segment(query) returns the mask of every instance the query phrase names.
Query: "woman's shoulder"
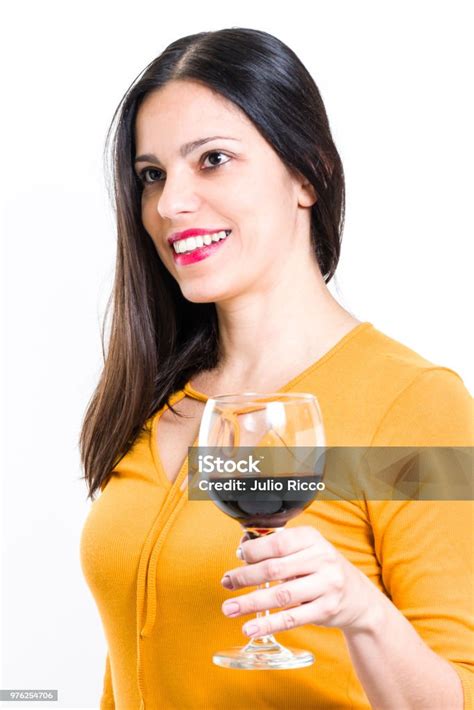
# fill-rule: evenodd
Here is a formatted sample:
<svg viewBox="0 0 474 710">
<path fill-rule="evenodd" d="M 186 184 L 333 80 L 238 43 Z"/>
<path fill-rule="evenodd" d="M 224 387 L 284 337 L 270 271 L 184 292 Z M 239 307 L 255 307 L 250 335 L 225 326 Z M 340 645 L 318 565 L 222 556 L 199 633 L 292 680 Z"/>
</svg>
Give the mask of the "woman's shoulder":
<svg viewBox="0 0 474 710">
<path fill-rule="evenodd" d="M 336 365 L 339 371 L 347 370 L 352 377 L 358 376 L 360 382 L 366 381 L 386 392 L 399 392 L 419 380 L 421 384 L 426 383 L 436 385 L 441 382 L 448 386 L 456 381 L 464 384 L 461 375 L 444 363 L 435 362 L 413 348 L 380 330 L 371 323 L 367 322 L 364 328 L 360 329 L 356 336 L 349 341 L 346 347 L 342 349 Z"/>
<path fill-rule="evenodd" d="M 366 331 L 365 349 L 366 353 L 365 371 L 371 372 L 372 385 L 371 390 L 373 397 L 379 390 L 381 398 L 385 396 L 385 413 L 381 420 L 373 443 L 393 445 L 403 432 L 403 443 L 408 446 L 412 432 L 418 445 L 422 433 L 424 445 L 471 445 L 473 437 L 473 401 L 459 372 L 441 363 L 434 362 L 410 347 L 374 327 Z"/>
<path fill-rule="evenodd" d="M 472 399 L 459 373 L 442 363 L 434 362 L 412 348 L 380 330 L 370 323 L 366 323 L 352 334 L 322 363 L 309 371 L 293 386 L 297 389 L 316 392 L 330 425 L 334 419 L 334 435 L 341 439 L 341 429 L 348 433 L 344 439 L 376 445 L 409 445 L 416 440 L 416 445 L 469 445 L 472 440 Z"/>
<path fill-rule="evenodd" d="M 355 348 L 363 361 L 370 367 L 374 363 L 414 372 L 440 367 L 444 369 L 449 369 L 440 364 L 435 362 L 408 345 L 383 331 L 369 322 L 365 322 L 366 327 L 360 330 L 359 337 L 354 341 Z"/>
</svg>

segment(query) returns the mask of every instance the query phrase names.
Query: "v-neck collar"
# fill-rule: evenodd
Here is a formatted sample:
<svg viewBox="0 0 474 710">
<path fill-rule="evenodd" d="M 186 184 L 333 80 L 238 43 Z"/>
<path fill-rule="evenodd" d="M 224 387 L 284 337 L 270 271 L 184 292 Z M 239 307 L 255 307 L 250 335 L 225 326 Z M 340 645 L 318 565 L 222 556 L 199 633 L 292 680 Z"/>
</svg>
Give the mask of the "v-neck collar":
<svg viewBox="0 0 474 710">
<path fill-rule="evenodd" d="M 282 393 L 294 388 L 298 383 L 324 364 L 345 346 L 348 342 L 362 331 L 373 327 L 372 323 L 367 321 L 359 324 L 345 335 L 329 350 L 321 357 L 280 388 L 273 391 Z M 173 492 L 181 488 L 185 477 L 187 458 L 183 463 L 173 483 L 167 476 L 162 465 L 157 442 L 157 429 L 161 415 L 167 409 L 167 405 L 154 415 L 151 425 L 150 440 L 152 455 L 157 473 L 161 483 Z M 170 398 L 171 405 L 187 396 L 205 403 L 212 397 L 198 391 L 188 382 Z M 192 445 L 197 447 L 197 437 Z"/>
</svg>

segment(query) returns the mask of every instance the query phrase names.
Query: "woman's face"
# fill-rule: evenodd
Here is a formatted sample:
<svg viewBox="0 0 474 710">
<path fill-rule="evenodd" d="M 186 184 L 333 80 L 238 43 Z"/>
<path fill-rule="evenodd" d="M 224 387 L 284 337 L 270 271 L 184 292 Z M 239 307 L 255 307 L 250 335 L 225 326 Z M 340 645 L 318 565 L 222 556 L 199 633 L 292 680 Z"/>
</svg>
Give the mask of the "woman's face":
<svg viewBox="0 0 474 710">
<path fill-rule="evenodd" d="M 247 292 L 264 290 L 279 282 L 279 277 L 288 266 L 296 249 L 309 252 L 310 207 L 315 201 L 312 190 L 304 181 L 292 177 L 286 167 L 243 112 L 231 102 L 197 82 L 175 80 L 146 97 L 138 112 L 136 120 L 136 171 L 143 181 L 142 206 L 142 221 L 164 265 L 177 281 L 185 298 L 193 302 L 220 302 Z M 189 235 L 170 243 L 170 237 L 185 230 L 201 230 L 201 234 L 190 239 Z"/>
</svg>

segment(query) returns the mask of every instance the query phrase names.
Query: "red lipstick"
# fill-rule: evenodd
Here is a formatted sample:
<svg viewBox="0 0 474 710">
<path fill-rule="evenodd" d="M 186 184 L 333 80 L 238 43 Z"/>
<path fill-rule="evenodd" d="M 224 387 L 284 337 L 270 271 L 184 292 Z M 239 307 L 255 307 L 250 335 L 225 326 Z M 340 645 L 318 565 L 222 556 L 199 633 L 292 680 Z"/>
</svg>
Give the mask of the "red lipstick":
<svg viewBox="0 0 474 710">
<path fill-rule="evenodd" d="M 178 239 L 183 239 L 189 237 L 206 235 L 224 231 L 228 235 L 224 238 L 222 238 L 218 241 L 214 241 L 207 245 L 205 244 L 200 247 L 196 247 L 192 251 L 188 252 L 177 253 L 172 245 L 173 242 L 170 243 L 173 254 L 173 258 L 175 263 L 181 266 L 186 266 L 203 260 L 213 255 L 214 253 L 223 248 L 225 242 L 230 238 L 231 230 L 202 230 L 192 229 L 180 233 L 180 236 L 172 235 L 174 242 Z"/>
</svg>

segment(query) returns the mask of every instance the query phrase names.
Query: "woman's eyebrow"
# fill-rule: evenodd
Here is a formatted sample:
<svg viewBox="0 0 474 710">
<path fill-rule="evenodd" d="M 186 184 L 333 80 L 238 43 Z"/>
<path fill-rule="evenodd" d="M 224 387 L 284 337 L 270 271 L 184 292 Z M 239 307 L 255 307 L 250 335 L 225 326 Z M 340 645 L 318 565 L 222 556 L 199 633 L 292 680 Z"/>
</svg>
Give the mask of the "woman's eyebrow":
<svg viewBox="0 0 474 710">
<path fill-rule="evenodd" d="M 182 145 L 179 152 L 182 157 L 186 157 L 190 153 L 197 148 L 206 143 L 216 139 L 227 140 L 240 141 L 240 139 L 230 137 L 218 136 L 213 136 L 209 137 L 203 138 L 186 143 Z M 145 162 L 150 161 L 160 163 L 159 159 L 152 153 L 148 153 L 136 157 L 134 161 L 135 163 L 140 162 Z"/>
</svg>

